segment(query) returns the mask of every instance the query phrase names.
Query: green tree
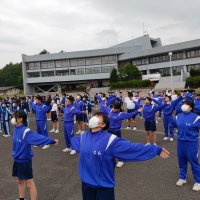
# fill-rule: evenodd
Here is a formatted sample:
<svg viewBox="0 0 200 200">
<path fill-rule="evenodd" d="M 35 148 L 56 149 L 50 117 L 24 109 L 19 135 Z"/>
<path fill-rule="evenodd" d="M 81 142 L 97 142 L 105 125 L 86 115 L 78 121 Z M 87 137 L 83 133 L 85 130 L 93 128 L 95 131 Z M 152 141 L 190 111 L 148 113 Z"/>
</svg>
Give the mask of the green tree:
<svg viewBox="0 0 200 200">
<path fill-rule="evenodd" d="M 23 89 L 23 84 L 22 67 L 22 63 L 18 63 L 12 64 L 14 63 L 8 63 L 4 68 L 0 70 L 0 85 L 1 87 L 12 86 L 16 86 L 21 89 Z"/>
<path fill-rule="evenodd" d="M 38 54 L 42 55 L 40 54 L 49 54 L 49 52 L 45 49 L 44 49 Z"/>
<path fill-rule="evenodd" d="M 121 81 L 137 80 L 141 79 L 141 74 L 137 67 L 131 64 L 129 64 L 119 70 L 119 77 Z"/>
<path fill-rule="evenodd" d="M 110 75 L 110 83 L 118 82 L 119 81 L 119 77 L 118 74 L 117 69 L 114 68 L 111 72 Z"/>
</svg>

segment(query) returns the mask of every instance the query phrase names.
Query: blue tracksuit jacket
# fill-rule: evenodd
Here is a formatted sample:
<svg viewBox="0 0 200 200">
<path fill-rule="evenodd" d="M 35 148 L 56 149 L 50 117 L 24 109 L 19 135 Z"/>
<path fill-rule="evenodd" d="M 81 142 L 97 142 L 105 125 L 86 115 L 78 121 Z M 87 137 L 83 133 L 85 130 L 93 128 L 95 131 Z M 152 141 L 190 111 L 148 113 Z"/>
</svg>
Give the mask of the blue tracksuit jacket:
<svg viewBox="0 0 200 200">
<path fill-rule="evenodd" d="M 149 121 L 151 122 L 155 121 L 155 113 L 163 108 L 165 105 L 162 105 L 162 103 L 153 99 L 153 101 L 157 104 L 159 105 L 157 106 L 158 105 L 149 104 L 147 105 L 143 105 L 143 116 L 145 120 L 145 121 Z"/>
<path fill-rule="evenodd" d="M 175 119 L 172 123 L 171 126 L 177 127 L 178 129 L 178 133 L 177 152 L 179 164 L 179 178 L 185 180 L 186 180 L 187 174 L 188 162 L 190 163 L 195 181 L 195 182 L 200 184 L 200 173 L 199 154 L 199 150 L 198 143 L 199 139 L 198 138 L 199 134 L 200 122 L 200 116 L 199 116 L 192 112 L 187 113 L 183 112 L 181 114 L 177 115 Z"/>
<path fill-rule="evenodd" d="M 179 114 L 178 114 L 172 122 L 170 126 L 176 127 L 178 128 L 177 139 L 183 141 L 198 142 L 198 138 L 200 125 L 200 116 L 192 112 L 186 113 L 187 112 L 183 112 Z"/>
<path fill-rule="evenodd" d="M 88 184 L 93 187 L 106 187 L 113 188 L 115 185 L 114 171 L 115 165 L 115 158 L 119 159 L 123 161 L 142 161 L 151 159 L 160 154 L 162 150 L 162 148 L 154 145 L 150 145 L 146 146 L 141 144 L 134 144 L 129 141 L 119 138 L 105 131 L 102 130 L 97 132 L 93 133 L 89 131 L 84 132 L 80 137 L 72 137 L 72 143 L 73 149 L 80 153 L 79 162 L 79 172 L 81 179 L 84 183 Z"/>
<path fill-rule="evenodd" d="M 194 111 L 196 114 L 200 114 L 200 99 L 195 99 L 194 102 Z"/>
<path fill-rule="evenodd" d="M 76 114 L 80 114 L 83 112 L 79 110 L 73 105 L 68 105 L 70 106 L 62 107 L 62 112 L 63 110 L 64 116 L 63 121 L 66 122 L 74 122 L 74 115 Z"/>
<path fill-rule="evenodd" d="M 16 126 L 14 127 L 13 140 L 13 148 L 12 155 L 15 161 L 18 162 L 25 162 L 31 160 L 34 155 L 31 149 L 31 145 L 37 145 L 37 146 L 49 144 L 55 144 L 54 139 L 47 137 L 45 137 L 36 133 L 33 132 L 25 126 L 23 125 L 21 125 L 17 127 Z"/>
<path fill-rule="evenodd" d="M 105 107 L 104 113 L 107 115 L 110 121 L 109 131 L 110 129 L 112 132 L 116 132 L 120 131 L 122 123 L 122 120 L 131 118 L 132 117 L 137 115 L 138 113 L 138 111 L 132 112 L 133 113 L 119 112 L 113 112 L 113 110 L 111 108 L 107 107 Z"/>
<path fill-rule="evenodd" d="M 33 110 L 35 113 L 36 121 L 46 121 L 46 113 L 50 111 L 52 107 L 51 105 L 47 106 L 41 103 L 42 104 L 35 104 L 32 102 L 31 101 L 31 106 Z"/>
</svg>

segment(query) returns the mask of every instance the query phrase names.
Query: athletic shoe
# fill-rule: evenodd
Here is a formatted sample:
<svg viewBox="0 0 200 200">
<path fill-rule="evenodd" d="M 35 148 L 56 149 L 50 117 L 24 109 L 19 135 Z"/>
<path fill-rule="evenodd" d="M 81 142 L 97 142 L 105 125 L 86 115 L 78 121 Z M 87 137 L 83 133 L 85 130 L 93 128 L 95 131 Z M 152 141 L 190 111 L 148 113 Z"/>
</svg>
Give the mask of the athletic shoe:
<svg viewBox="0 0 200 200">
<path fill-rule="evenodd" d="M 156 124 L 158 124 L 158 121 L 156 119 Z"/>
<path fill-rule="evenodd" d="M 55 133 L 55 129 L 50 130 L 52 131 L 48 131 L 51 133 Z"/>
<path fill-rule="evenodd" d="M 37 148 L 39 146 L 34 145 L 33 147 Z"/>
<path fill-rule="evenodd" d="M 164 137 L 163 140 L 166 141 L 170 138 L 167 137 Z"/>
<path fill-rule="evenodd" d="M 86 123 L 87 127 L 89 124 L 90 123 Z"/>
<path fill-rule="evenodd" d="M 79 135 L 83 132 L 80 130 L 77 132 L 75 133 L 78 135 Z"/>
<path fill-rule="evenodd" d="M 63 152 L 71 152 L 72 151 L 71 148 L 67 148 L 63 149 Z"/>
<path fill-rule="evenodd" d="M 42 148 L 42 150 L 45 150 L 49 148 L 51 146 L 47 145 L 44 145 Z"/>
<path fill-rule="evenodd" d="M 170 142 L 173 142 L 174 140 L 171 136 L 170 138 Z"/>
<path fill-rule="evenodd" d="M 143 117 L 140 117 L 140 119 L 143 119 Z"/>
<path fill-rule="evenodd" d="M 144 145 L 147 146 L 151 144 L 149 142 Z"/>
<path fill-rule="evenodd" d="M 75 150 L 71 150 L 70 155 L 72 155 L 76 154 L 76 151 Z"/>
<path fill-rule="evenodd" d="M 74 124 L 76 124 L 76 121 L 74 121 Z"/>
<path fill-rule="evenodd" d="M 48 121 L 52 120 L 50 119 L 52 118 L 47 118 Z"/>
<path fill-rule="evenodd" d="M 127 126 L 126 129 L 129 130 L 132 128 L 129 126 Z"/>
<path fill-rule="evenodd" d="M 182 186 L 187 183 L 186 180 L 180 179 L 176 182 L 177 187 L 178 186 Z"/>
<path fill-rule="evenodd" d="M 160 120 L 163 118 L 159 117 L 156 119 Z"/>
<path fill-rule="evenodd" d="M 60 130 L 56 129 L 55 133 L 59 133 L 59 131 Z"/>
<path fill-rule="evenodd" d="M 200 183 L 195 183 L 192 189 L 192 190 L 196 191 L 200 191 Z"/>
<path fill-rule="evenodd" d="M 178 133 L 178 129 L 176 129 L 176 133 Z"/>
<path fill-rule="evenodd" d="M 120 161 L 118 161 L 116 167 L 121 168 L 124 164 L 124 162 Z"/>
<path fill-rule="evenodd" d="M 4 137 L 10 137 L 12 135 L 6 134 L 1 135 Z"/>
<path fill-rule="evenodd" d="M 157 146 L 157 144 L 155 142 L 153 145 Z"/>
<path fill-rule="evenodd" d="M 133 130 L 137 130 L 137 128 L 135 127 L 133 127 Z"/>
</svg>

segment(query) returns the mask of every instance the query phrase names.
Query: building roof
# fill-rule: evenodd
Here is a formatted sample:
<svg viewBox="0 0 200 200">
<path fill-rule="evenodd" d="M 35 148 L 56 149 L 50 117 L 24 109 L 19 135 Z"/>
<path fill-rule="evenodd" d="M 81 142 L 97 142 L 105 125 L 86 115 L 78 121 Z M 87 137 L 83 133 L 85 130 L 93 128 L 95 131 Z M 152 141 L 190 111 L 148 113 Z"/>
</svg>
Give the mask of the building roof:
<svg viewBox="0 0 200 200">
<path fill-rule="evenodd" d="M 194 40 L 183 42 L 162 46 L 156 47 L 155 48 L 138 51 L 137 52 L 133 51 L 127 52 L 119 56 L 119 60 L 127 60 L 133 58 L 137 58 L 151 56 L 161 54 L 165 54 L 171 52 L 177 52 L 181 50 L 186 50 L 188 49 L 200 47 L 200 39 L 195 39 L 197 40 Z"/>
<path fill-rule="evenodd" d="M 9 86 L 7 87 L 0 87 L 0 91 L 6 91 L 10 89 L 16 88 L 16 86 Z"/>
<path fill-rule="evenodd" d="M 152 47 L 157 45 L 161 45 L 161 42 L 159 38 L 157 39 L 150 38 L 149 35 L 144 35 L 146 36 L 139 37 L 123 43 L 107 48 L 91 50 L 78 51 L 49 54 L 34 55 L 30 56 L 26 55 L 22 55 L 23 61 L 26 62 L 33 62 L 51 60 L 69 59 L 78 58 L 90 57 L 99 56 L 114 55 L 118 55 L 123 54 L 129 52 L 136 52 L 147 49 L 151 49 Z"/>
</svg>

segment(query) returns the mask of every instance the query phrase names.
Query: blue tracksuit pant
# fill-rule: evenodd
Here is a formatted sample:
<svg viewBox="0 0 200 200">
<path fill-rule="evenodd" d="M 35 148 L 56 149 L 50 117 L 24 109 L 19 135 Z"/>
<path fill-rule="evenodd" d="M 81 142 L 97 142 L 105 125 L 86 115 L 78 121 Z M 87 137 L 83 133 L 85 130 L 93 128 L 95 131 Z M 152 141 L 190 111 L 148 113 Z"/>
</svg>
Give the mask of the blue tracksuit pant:
<svg viewBox="0 0 200 200">
<path fill-rule="evenodd" d="M 47 122 L 45 121 L 36 121 L 37 133 L 38 133 L 47 137 L 48 137 Z"/>
<path fill-rule="evenodd" d="M 3 121 L 2 124 L 4 131 L 4 132 L 6 135 L 10 135 L 10 130 L 9 121 Z"/>
<path fill-rule="evenodd" d="M 64 122 L 64 136 L 66 144 L 67 149 L 68 148 L 71 148 L 71 140 L 74 135 L 74 122 Z"/>
<path fill-rule="evenodd" d="M 0 132 L 2 132 L 3 126 L 1 120 L 0 123 Z"/>
<path fill-rule="evenodd" d="M 195 179 L 195 183 L 199 183 L 200 185 L 200 165 L 198 161 L 198 142 L 196 142 L 182 141 L 178 140 L 177 145 L 177 150 L 179 166 L 179 170 L 180 170 L 179 174 L 179 178 L 185 180 L 186 180 L 188 162 L 190 163 L 194 179 Z"/>
<path fill-rule="evenodd" d="M 115 198 L 114 192 L 114 188 L 111 188 L 97 187 L 98 188 L 92 187 L 82 182 L 82 194 L 83 200 L 114 200 Z"/>
<path fill-rule="evenodd" d="M 173 139 L 174 135 L 174 128 L 173 127 L 169 127 L 170 123 L 173 121 L 173 117 L 171 114 L 170 116 L 164 115 L 164 116 L 163 120 L 164 124 L 165 137 L 168 137 L 168 129 L 170 129 L 170 137 L 172 137 Z"/>
</svg>

